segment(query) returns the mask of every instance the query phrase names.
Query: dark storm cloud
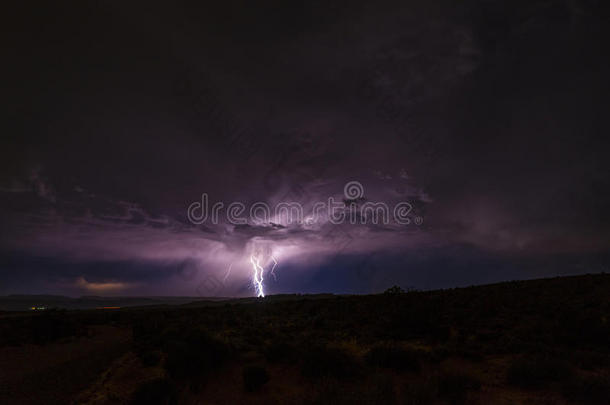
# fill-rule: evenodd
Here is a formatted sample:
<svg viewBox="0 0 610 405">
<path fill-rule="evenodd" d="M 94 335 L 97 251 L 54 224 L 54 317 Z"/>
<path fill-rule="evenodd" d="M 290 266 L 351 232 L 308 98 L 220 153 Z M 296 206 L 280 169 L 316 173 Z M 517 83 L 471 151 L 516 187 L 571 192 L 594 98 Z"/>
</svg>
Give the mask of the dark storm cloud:
<svg viewBox="0 0 610 405">
<path fill-rule="evenodd" d="M 548 260 L 563 252 L 578 255 L 607 251 L 610 226 L 605 105 L 608 92 L 607 55 L 601 39 L 607 35 L 606 16 L 596 2 L 573 1 L 529 2 L 472 1 L 458 4 L 446 1 L 422 4 L 286 3 L 272 1 L 256 4 L 234 2 L 213 4 L 181 2 L 171 7 L 160 3 L 41 4 L 34 9 L 14 4 L 3 45 L 8 62 L 2 69 L 7 106 L 1 153 L 2 248 L 11 254 L 49 258 L 49 262 L 78 262 L 67 270 L 77 289 L 90 282 L 86 263 L 108 263 L 108 277 L 100 282 L 135 283 L 132 292 L 142 291 L 165 280 L 142 273 L 169 274 L 174 263 L 195 263 L 197 277 L 205 273 L 223 279 L 229 263 L 239 263 L 225 287 L 234 293 L 242 291 L 247 272 L 247 253 L 255 248 L 279 251 L 285 269 L 332 269 L 345 257 L 383 255 L 383 271 L 375 271 L 352 286 L 362 292 L 397 278 L 412 264 L 401 259 L 420 249 L 444 251 L 453 247 L 471 246 L 485 258 L 468 267 L 470 253 L 460 247 L 450 261 L 415 266 L 417 273 L 433 274 L 426 285 L 437 286 L 520 277 L 538 273 L 503 272 L 493 263 Z M 194 225 L 186 219 L 187 206 L 207 192 L 212 201 L 245 203 L 296 201 L 308 207 L 331 196 L 341 198 L 345 182 L 358 179 L 364 186 L 366 201 L 409 201 L 425 223 L 419 227 L 365 226 L 275 226 L 271 223 L 234 227 L 227 223 Z M 331 278 L 308 289 L 345 291 L 349 275 L 323 270 Z M 306 280 L 306 270 L 278 280 L 277 291 L 299 290 L 297 280 Z M 25 283 L 16 270 L 2 269 L 5 284 Z M 60 275 L 59 266 L 45 267 L 39 260 L 28 268 L 42 268 Z M 178 278 L 172 291 L 187 291 Z M 113 273 L 123 266 L 125 274 Z"/>
</svg>

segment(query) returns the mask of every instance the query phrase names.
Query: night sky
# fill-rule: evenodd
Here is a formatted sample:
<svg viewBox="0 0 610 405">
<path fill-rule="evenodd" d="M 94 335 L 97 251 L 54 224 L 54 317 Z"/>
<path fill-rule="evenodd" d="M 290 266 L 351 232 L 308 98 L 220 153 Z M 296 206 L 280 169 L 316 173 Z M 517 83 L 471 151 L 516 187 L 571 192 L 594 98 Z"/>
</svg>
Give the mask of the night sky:
<svg viewBox="0 0 610 405">
<path fill-rule="evenodd" d="M 508 280 L 608 271 L 610 267 L 610 177 L 608 119 L 610 18 L 604 2 L 591 0 L 363 2 L 357 1 L 206 1 L 202 2 L 44 1 L 5 3 L 2 14 L 2 107 L 0 161 L 0 294 L 255 296 L 250 256 L 260 254 L 266 293 L 374 293 L 396 284 L 405 288 L 443 288 Z M 331 197 L 356 208 L 365 202 L 410 203 L 407 223 L 334 224 L 325 217 L 302 223 L 289 223 L 279 218 L 236 225 L 224 218 L 193 225 L 186 211 L 206 193 L 211 204 L 299 202 L 307 215 L 313 204 Z M 363 185 L 363 197 L 352 201 L 344 196 L 344 186 L 352 180 Z M 276 259 L 275 279 L 270 271 L 272 257 Z"/>
</svg>

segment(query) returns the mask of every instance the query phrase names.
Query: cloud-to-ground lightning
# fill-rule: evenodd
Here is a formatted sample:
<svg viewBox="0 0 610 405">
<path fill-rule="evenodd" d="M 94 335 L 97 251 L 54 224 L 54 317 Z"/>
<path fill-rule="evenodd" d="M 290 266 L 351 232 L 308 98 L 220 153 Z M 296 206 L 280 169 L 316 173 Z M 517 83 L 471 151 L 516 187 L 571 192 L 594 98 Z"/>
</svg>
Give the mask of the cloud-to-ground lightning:
<svg viewBox="0 0 610 405">
<path fill-rule="evenodd" d="M 260 263 L 260 260 L 258 254 L 252 254 L 250 257 L 250 261 L 253 267 L 253 271 L 252 280 L 254 286 L 258 297 L 265 297 L 264 290 L 263 277 L 265 269 Z M 274 270 L 278 263 L 274 256 L 270 256 L 270 258 L 273 262 L 273 265 L 270 271 L 269 271 L 276 280 L 276 276 Z"/>
<path fill-rule="evenodd" d="M 253 255 L 249 258 L 253 266 L 253 278 L 252 280 L 257 293 L 257 297 L 264 297 L 263 277 L 264 269 L 261 265 L 260 267 L 258 256 Z"/>
</svg>

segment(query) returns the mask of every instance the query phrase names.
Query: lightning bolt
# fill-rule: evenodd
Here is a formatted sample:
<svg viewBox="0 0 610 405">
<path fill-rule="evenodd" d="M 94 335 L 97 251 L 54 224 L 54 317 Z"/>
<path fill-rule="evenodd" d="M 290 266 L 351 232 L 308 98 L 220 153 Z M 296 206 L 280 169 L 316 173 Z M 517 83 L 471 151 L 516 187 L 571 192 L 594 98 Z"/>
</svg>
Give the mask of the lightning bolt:
<svg viewBox="0 0 610 405">
<path fill-rule="evenodd" d="M 260 260 L 257 253 L 250 256 L 250 261 L 253 267 L 253 271 L 252 280 L 254 286 L 258 297 L 265 297 L 264 290 L 263 279 L 264 271 L 264 267 L 260 264 Z M 276 279 L 276 276 L 274 272 L 275 267 L 278 265 L 278 261 L 273 256 L 269 256 L 273 262 L 273 265 L 270 271 L 271 275 Z"/>
<path fill-rule="evenodd" d="M 257 293 L 257 297 L 264 297 L 263 277 L 264 269 L 261 265 L 260 267 L 258 256 L 251 255 L 250 260 L 253 266 L 253 283 Z"/>
</svg>

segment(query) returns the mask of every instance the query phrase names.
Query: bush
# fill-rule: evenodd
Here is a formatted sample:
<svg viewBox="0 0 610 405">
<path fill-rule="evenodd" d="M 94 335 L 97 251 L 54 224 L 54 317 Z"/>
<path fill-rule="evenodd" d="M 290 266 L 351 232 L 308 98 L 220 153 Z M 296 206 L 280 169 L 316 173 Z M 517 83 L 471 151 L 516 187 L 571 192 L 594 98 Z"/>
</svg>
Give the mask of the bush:
<svg viewBox="0 0 610 405">
<path fill-rule="evenodd" d="M 229 353 L 228 347 L 222 342 L 209 336 L 203 332 L 195 330 L 183 337 L 176 337 L 166 342 L 163 349 L 167 355 L 165 366 L 171 376 L 175 378 L 191 378 L 202 375 L 219 368 L 228 357 Z"/>
<path fill-rule="evenodd" d="M 373 366 L 391 369 L 397 371 L 412 371 L 417 372 L 421 369 L 418 357 L 418 353 L 412 350 L 407 350 L 398 346 L 384 345 L 374 346 L 366 355 L 365 359 L 368 364 Z"/>
<path fill-rule="evenodd" d="M 544 358 L 531 359 L 527 358 L 522 358 L 514 361 L 509 367 L 507 374 L 507 379 L 509 384 L 523 388 L 530 389 L 542 388 L 551 382 L 566 381 L 570 379 L 573 374 L 573 370 L 568 363 L 556 359 Z"/>
<path fill-rule="evenodd" d="M 578 351 L 573 354 L 572 359 L 578 366 L 586 370 L 594 370 L 600 368 L 608 368 L 610 365 L 610 356 L 606 354 L 601 352 L 587 351 Z"/>
<path fill-rule="evenodd" d="M 281 342 L 274 342 L 265 347 L 264 354 L 267 360 L 272 363 L 286 363 L 293 362 L 296 356 L 296 348 L 291 345 L 287 343 Z"/>
<path fill-rule="evenodd" d="M 406 292 L 402 288 L 396 285 L 393 286 L 389 288 L 384 291 L 384 294 L 389 295 L 398 295 L 403 294 Z"/>
<path fill-rule="evenodd" d="M 349 353 L 338 348 L 324 347 L 314 347 L 304 353 L 304 357 L 301 369 L 302 376 L 314 379 L 328 376 L 338 378 L 347 378 L 356 376 L 360 369 L 360 365 L 355 357 Z"/>
<path fill-rule="evenodd" d="M 447 373 L 439 376 L 437 380 L 437 390 L 439 396 L 448 400 L 452 404 L 460 404 L 465 403 L 468 391 L 480 389 L 481 385 L 480 381 L 474 377 L 470 375 L 459 373 Z"/>
<path fill-rule="evenodd" d="M 573 380 L 564 387 L 564 396 L 572 401 L 593 404 L 607 404 L 608 399 L 610 399 L 610 378 L 606 376 L 589 376 L 585 377 L 580 377 Z"/>
<path fill-rule="evenodd" d="M 264 384 L 268 382 L 270 378 L 268 373 L 266 369 L 262 367 L 258 366 L 248 366 L 244 368 L 242 375 L 243 377 L 244 389 L 248 392 L 254 392 L 260 390 Z"/>
<path fill-rule="evenodd" d="M 140 349 L 136 353 L 140 359 L 144 367 L 151 367 L 155 366 L 159 364 L 161 359 L 161 353 L 156 350 L 149 350 Z"/>
<path fill-rule="evenodd" d="M 175 388 L 168 378 L 160 378 L 148 381 L 139 386 L 134 393 L 131 402 L 132 405 L 140 405 L 159 404 L 170 405 L 177 404 L 177 397 Z"/>
<path fill-rule="evenodd" d="M 434 403 L 438 393 L 436 384 L 429 380 L 425 380 L 423 381 L 412 381 L 408 382 L 404 389 L 403 394 L 404 398 L 402 403 L 406 405 L 425 405 Z"/>
<path fill-rule="evenodd" d="M 399 403 L 397 399 L 392 378 L 390 376 L 381 374 L 375 374 L 369 379 L 358 384 L 349 384 L 333 379 L 327 379 L 319 381 L 315 384 L 305 394 L 300 403 L 311 405 L 325 405 L 329 404 L 338 405 L 350 405 L 354 404 L 371 405 L 391 405 Z"/>
</svg>

